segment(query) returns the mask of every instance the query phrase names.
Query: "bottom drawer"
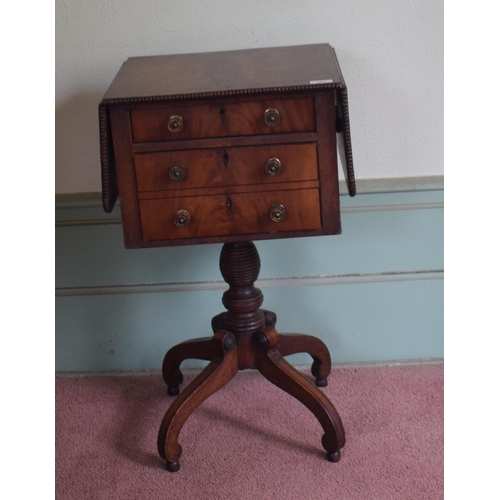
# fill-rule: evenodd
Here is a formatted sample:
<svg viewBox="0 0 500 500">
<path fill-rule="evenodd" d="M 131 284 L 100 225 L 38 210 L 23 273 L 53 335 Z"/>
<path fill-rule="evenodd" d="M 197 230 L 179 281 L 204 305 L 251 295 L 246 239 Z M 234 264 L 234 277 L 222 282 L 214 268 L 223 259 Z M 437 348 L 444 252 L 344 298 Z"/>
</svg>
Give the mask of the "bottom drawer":
<svg viewBox="0 0 500 500">
<path fill-rule="evenodd" d="M 145 200 L 140 201 L 140 209 L 143 240 L 148 241 L 201 237 L 271 233 L 286 231 L 312 230 L 321 228 L 321 218 L 319 194 L 317 189 L 294 190 L 236 194 L 227 196 L 221 195 Z"/>
</svg>

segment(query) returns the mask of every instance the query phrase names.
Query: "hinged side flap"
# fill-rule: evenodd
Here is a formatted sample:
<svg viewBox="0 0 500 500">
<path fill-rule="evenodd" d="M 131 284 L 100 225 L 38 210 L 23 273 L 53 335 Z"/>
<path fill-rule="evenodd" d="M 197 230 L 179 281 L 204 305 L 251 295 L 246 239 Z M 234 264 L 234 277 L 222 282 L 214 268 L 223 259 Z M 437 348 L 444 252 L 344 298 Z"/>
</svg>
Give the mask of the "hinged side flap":
<svg viewBox="0 0 500 500">
<path fill-rule="evenodd" d="M 336 128 L 337 132 L 340 136 L 340 140 L 337 141 L 340 160 L 341 161 L 348 190 L 350 196 L 353 197 L 356 193 L 356 188 L 354 172 L 349 120 L 347 88 L 341 88 L 336 91 Z"/>
<path fill-rule="evenodd" d="M 104 211 L 108 213 L 112 211 L 118 196 L 118 192 L 112 140 L 107 106 L 101 102 L 99 106 L 100 149 L 101 169 L 102 195 L 102 200 Z"/>
</svg>

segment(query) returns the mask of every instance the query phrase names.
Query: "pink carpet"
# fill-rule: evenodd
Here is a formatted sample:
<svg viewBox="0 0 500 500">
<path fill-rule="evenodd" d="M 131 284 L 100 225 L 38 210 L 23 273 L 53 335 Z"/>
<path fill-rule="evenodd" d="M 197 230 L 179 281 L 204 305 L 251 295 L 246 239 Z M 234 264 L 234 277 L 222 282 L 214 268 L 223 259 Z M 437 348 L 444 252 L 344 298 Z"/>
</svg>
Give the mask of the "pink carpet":
<svg viewBox="0 0 500 500">
<path fill-rule="evenodd" d="M 333 370 L 325 391 L 337 408 L 344 422 L 347 441 L 339 464 L 328 463 L 321 445 L 322 429 L 312 414 L 295 399 L 275 387 L 256 372 L 241 372 L 225 387 L 202 404 L 186 423 L 179 437 L 183 449 L 180 472 L 170 473 L 163 469 L 164 462 L 155 454 L 158 427 L 172 398 L 166 395 L 166 388 L 160 376 L 56 378 L 56 500 L 100 499 L 158 499 L 179 500 L 200 499 L 304 500 L 339 499 L 373 500 L 390 499 L 432 500 L 443 498 L 443 365 L 384 367 Z"/>
</svg>

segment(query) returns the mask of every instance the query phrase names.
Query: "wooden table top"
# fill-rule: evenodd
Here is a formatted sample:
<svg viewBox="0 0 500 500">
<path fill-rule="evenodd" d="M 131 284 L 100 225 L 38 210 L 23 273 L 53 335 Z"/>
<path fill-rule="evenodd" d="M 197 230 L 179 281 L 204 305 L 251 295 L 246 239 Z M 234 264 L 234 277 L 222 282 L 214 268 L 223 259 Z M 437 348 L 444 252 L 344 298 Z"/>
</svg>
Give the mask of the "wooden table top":
<svg viewBox="0 0 500 500">
<path fill-rule="evenodd" d="M 322 84 L 339 84 L 343 86 L 344 82 L 334 50 L 329 44 L 313 44 L 308 45 L 202 53 L 136 57 L 129 58 L 122 66 L 105 95 L 104 100 L 161 96 L 168 96 L 252 89 L 298 87 Z"/>
</svg>

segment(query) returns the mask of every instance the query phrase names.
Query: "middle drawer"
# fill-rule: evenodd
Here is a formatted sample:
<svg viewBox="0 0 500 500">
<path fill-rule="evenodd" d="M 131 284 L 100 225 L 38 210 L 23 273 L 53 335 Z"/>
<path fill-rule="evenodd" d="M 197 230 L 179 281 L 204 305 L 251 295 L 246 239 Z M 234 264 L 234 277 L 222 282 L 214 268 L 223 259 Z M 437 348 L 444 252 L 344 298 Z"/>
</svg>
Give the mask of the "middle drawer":
<svg viewBox="0 0 500 500">
<path fill-rule="evenodd" d="M 134 159 L 138 192 L 188 189 L 193 188 L 243 185 L 312 180 L 318 179 L 317 150 L 315 142 L 304 144 L 280 145 L 270 145 L 255 147 L 239 147 L 204 149 L 135 154 Z"/>
</svg>

